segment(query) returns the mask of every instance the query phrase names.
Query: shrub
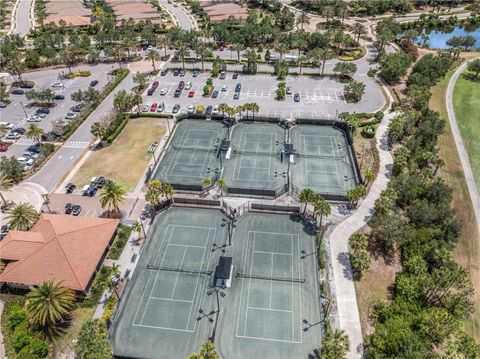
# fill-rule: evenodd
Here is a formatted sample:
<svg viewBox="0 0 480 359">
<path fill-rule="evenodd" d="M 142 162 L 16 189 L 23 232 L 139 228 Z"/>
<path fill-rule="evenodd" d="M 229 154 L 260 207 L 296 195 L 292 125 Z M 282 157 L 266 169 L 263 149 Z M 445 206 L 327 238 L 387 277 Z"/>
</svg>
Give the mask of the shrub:
<svg viewBox="0 0 480 359">
<path fill-rule="evenodd" d="M 23 309 L 20 305 L 16 304 L 14 304 L 14 305 L 11 309 L 8 319 L 10 323 L 10 326 L 12 330 L 14 329 L 21 323 L 26 319 L 26 315 Z"/>
<path fill-rule="evenodd" d="M 28 345 L 30 342 L 30 336 L 25 329 L 22 329 L 15 333 L 12 344 L 16 351 L 18 352 Z"/>
<path fill-rule="evenodd" d="M 373 138 L 375 135 L 376 129 L 375 131 L 375 126 L 371 125 L 367 126 L 361 132 L 363 137 L 368 138 Z"/>
<path fill-rule="evenodd" d="M 377 111 L 379 112 L 376 112 L 374 117 L 376 121 L 377 120 L 379 122 L 383 119 L 384 115 L 385 114 L 381 111 Z"/>
<path fill-rule="evenodd" d="M 102 320 L 106 323 L 112 318 L 116 305 L 118 301 L 116 297 L 112 296 L 107 300 L 107 301 L 104 312 L 103 312 L 102 316 Z"/>
<path fill-rule="evenodd" d="M 48 353 L 48 344 L 44 341 L 38 338 L 33 338 L 30 342 L 30 353 L 35 355 L 41 358 L 43 358 L 47 357 Z"/>
</svg>

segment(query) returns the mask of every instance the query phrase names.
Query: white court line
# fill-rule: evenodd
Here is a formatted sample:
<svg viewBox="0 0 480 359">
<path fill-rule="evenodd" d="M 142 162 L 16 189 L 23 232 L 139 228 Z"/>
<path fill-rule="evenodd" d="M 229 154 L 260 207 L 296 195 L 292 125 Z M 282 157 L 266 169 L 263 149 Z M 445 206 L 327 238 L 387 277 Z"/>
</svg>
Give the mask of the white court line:
<svg viewBox="0 0 480 359">
<path fill-rule="evenodd" d="M 272 309 L 272 300 L 273 284 L 273 280 L 270 280 L 270 294 L 269 309 Z M 273 277 L 273 261 L 274 255 L 272 254 L 270 255 L 271 259 L 271 272 L 270 276 Z M 248 311 L 248 306 L 247 309 Z"/>
<path fill-rule="evenodd" d="M 187 303 L 193 303 L 194 301 L 183 300 L 167 298 L 159 297 L 155 297 L 153 296 L 149 298 L 153 300 L 160 300 L 176 302 Z"/>
<path fill-rule="evenodd" d="M 251 307 L 250 307 L 246 308 L 248 309 L 264 311 L 278 312 L 293 313 L 293 311 L 289 310 L 276 309 L 270 308 Z"/>
<path fill-rule="evenodd" d="M 293 256 L 293 254 L 291 253 L 286 253 L 274 252 L 262 251 L 258 251 L 254 250 L 253 253 L 269 254 L 282 255 L 289 256 Z"/>
<path fill-rule="evenodd" d="M 186 248 L 200 248 L 204 249 L 207 247 L 203 246 L 188 245 L 176 244 L 169 244 L 169 246 L 188 247 Z"/>
<path fill-rule="evenodd" d="M 244 334 L 246 334 L 246 328 L 248 320 L 248 314 L 249 300 L 250 296 L 251 284 L 252 278 L 249 278 L 248 281 L 248 290 L 246 307 L 245 314 Z M 253 256 L 251 256 L 250 267 L 249 273 L 250 275 L 252 274 Z M 255 234 L 254 232 L 253 241 L 253 248 L 255 248 Z M 248 242 L 250 237 L 248 235 L 247 240 L 247 244 Z"/>
<path fill-rule="evenodd" d="M 173 288 L 171 296 L 170 300 L 171 298 L 172 300 L 175 293 L 175 291 L 178 281 L 178 280 L 180 276 L 180 272 L 178 272 L 177 275 Z M 186 245 L 185 247 L 184 245 L 184 250 L 182 258 L 180 264 L 179 268 L 182 268 L 183 263 L 186 255 L 187 249 Z"/>
<path fill-rule="evenodd" d="M 302 341 L 285 340 L 279 339 L 266 338 L 262 337 L 257 337 L 245 336 L 237 335 L 237 337 L 241 338 L 257 340 L 268 341 L 281 342 L 285 343 L 302 344 Z"/>
<path fill-rule="evenodd" d="M 193 330 L 181 329 L 167 327 L 157 326 L 148 325 L 138 324 L 132 324 L 132 326 L 139 327 L 155 329 L 161 329 L 174 331 L 187 332 L 191 332 L 191 333 L 195 332 L 195 327 Z"/>
</svg>

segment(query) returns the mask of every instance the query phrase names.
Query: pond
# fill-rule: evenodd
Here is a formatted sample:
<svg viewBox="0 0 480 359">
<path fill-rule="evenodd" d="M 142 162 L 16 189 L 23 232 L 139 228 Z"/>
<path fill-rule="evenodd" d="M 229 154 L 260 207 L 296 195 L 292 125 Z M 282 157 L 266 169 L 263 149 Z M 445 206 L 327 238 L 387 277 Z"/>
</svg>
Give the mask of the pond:
<svg viewBox="0 0 480 359">
<path fill-rule="evenodd" d="M 480 27 L 474 30 L 467 30 L 462 27 L 455 27 L 452 31 L 448 32 L 440 30 L 435 30 L 431 31 L 425 30 L 424 31 L 429 37 L 426 43 L 430 48 L 441 49 L 446 49 L 450 47 L 445 43 L 454 36 L 465 36 L 470 35 L 474 37 L 476 41 L 474 48 L 480 49 Z M 413 40 L 418 44 L 423 45 L 423 40 L 420 35 Z"/>
</svg>

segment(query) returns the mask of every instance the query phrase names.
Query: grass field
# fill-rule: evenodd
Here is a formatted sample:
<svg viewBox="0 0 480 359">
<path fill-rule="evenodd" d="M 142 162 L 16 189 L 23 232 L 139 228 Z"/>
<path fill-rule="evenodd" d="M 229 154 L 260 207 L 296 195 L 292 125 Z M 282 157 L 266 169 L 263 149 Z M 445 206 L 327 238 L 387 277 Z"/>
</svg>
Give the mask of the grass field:
<svg viewBox="0 0 480 359">
<path fill-rule="evenodd" d="M 454 71 L 450 71 L 444 79 L 432 88 L 432 97 L 430 103 L 430 107 L 434 110 L 440 113 L 441 117 L 446 120 L 446 128 L 445 132 L 441 137 L 439 143 L 440 156 L 445 161 L 445 165 L 440 172 L 442 176 L 453 189 L 453 199 L 452 204 L 456 212 L 457 216 L 462 222 L 462 231 L 460 240 L 455 249 L 454 255 L 458 263 L 469 269 L 476 289 L 475 302 L 476 300 L 476 310 L 473 314 L 471 319 L 464 324 L 468 333 L 480 339 L 480 255 L 480 242 L 479 233 L 475 218 L 473 214 L 473 209 L 465 180 L 461 163 L 458 154 L 453 136 L 449 124 L 445 104 L 445 96 L 448 83 Z M 470 114 L 478 114 L 478 109 Z"/>
<path fill-rule="evenodd" d="M 103 175 L 108 179 L 113 180 L 123 185 L 128 192 L 133 191 L 144 171 L 151 157 L 147 152 L 150 145 L 153 141 L 159 141 L 165 132 L 166 121 L 162 119 L 146 118 L 139 118 L 137 119 L 131 119 L 117 139 L 111 144 L 99 150 L 94 151 L 73 177 L 72 182 L 80 188 L 89 183 L 91 177 Z"/>
</svg>

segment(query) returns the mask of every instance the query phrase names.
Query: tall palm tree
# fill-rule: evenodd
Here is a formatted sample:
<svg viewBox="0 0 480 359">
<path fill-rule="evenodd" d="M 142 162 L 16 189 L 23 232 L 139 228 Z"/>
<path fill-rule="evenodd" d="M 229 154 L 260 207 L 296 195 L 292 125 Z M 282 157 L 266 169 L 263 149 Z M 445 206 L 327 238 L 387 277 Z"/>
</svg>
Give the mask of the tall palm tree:
<svg viewBox="0 0 480 359">
<path fill-rule="evenodd" d="M 353 34 L 356 35 L 356 41 L 358 44 L 361 35 L 363 35 L 367 33 L 367 29 L 366 28 L 362 23 L 356 22 L 355 23 L 352 30 Z"/>
<path fill-rule="evenodd" d="M 146 233 L 143 225 L 142 222 L 137 221 L 135 222 L 134 222 L 132 226 L 132 230 L 138 233 L 143 232 L 144 238 L 146 238 Z"/>
<path fill-rule="evenodd" d="M 31 290 L 27 295 L 27 301 L 25 307 L 26 312 L 29 318 L 32 323 L 43 327 L 45 334 L 53 338 L 58 334 L 55 326 L 72 307 L 74 300 L 74 294 L 70 289 L 61 286 L 61 282 L 56 284 L 53 280 L 41 284 L 37 287 Z"/>
<path fill-rule="evenodd" d="M 330 204 L 321 196 L 319 194 L 315 201 L 314 206 L 314 211 L 316 215 L 320 215 L 320 225 L 319 223 L 320 230 L 322 226 L 323 216 L 329 216 L 331 212 L 331 208 Z"/>
<path fill-rule="evenodd" d="M 305 203 L 304 209 L 303 210 L 303 214 L 305 214 L 306 210 L 308 204 L 312 202 L 312 201 L 316 195 L 314 191 L 313 190 L 309 188 L 306 188 L 302 190 L 299 196 L 299 198 L 300 202 Z"/>
<path fill-rule="evenodd" d="M 26 134 L 26 136 L 27 138 L 35 140 L 37 142 L 39 142 L 41 138 L 41 137 L 44 133 L 44 130 L 36 124 L 32 123 L 28 126 L 28 128 Z"/>
<path fill-rule="evenodd" d="M 189 57 L 189 51 L 184 45 L 180 45 L 177 49 L 176 54 L 176 56 L 182 59 L 182 66 L 184 70 L 185 68 L 185 59 L 188 55 Z"/>
<path fill-rule="evenodd" d="M 221 103 L 220 105 L 219 103 L 218 110 L 223 113 L 222 114 L 224 117 L 226 112 L 227 112 L 229 108 L 228 104 L 224 103 Z"/>
<path fill-rule="evenodd" d="M 150 61 L 152 61 L 153 72 L 155 72 L 156 71 L 155 62 L 160 60 L 160 57 L 157 51 L 153 49 L 152 49 L 147 52 L 147 59 Z"/>
<path fill-rule="evenodd" d="M 16 205 L 8 211 L 5 217 L 10 228 L 17 230 L 26 231 L 30 229 L 34 224 L 37 221 L 38 215 L 37 211 L 30 204 L 26 203 L 21 203 Z"/>
<path fill-rule="evenodd" d="M 5 207 L 9 206 L 5 198 L 2 193 L 2 191 L 6 191 L 13 186 L 13 182 L 11 179 L 4 175 L 3 174 L 0 178 L 0 198 L 2 201 Z"/>
<path fill-rule="evenodd" d="M 303 30 L 305 25 L 309 25 L 310 23 L 310 19 L 307 13 L 305 12 L 301 12 L 297 18 L 297 26 L 298 26 Z"/>
<path fill-rule="evenodd" d="M 303 55 L 300 55 L 298 58 L 299 72 L 300 76 L 302 74 L 302 70 L 303 64 L 307 61 L 307 57 Z"/>
<path fill-rule="evenodd" d="M 198 56 L 200 57 L 202 68 L 202 73 L 204 70 L 204 59 L 208 56 L 210 52 L 209 49 L 204 45 L 202 44 L 198 46 L 198 47 L 195 51 Z"/>
<path fill-rule="evenodd" d="M 223 196 L 223 189 L 224 189 L 226 184 L 224 179 L 222 178 L 221 178 L 217 181 L 217 185 L 221 192 L 221 196 Z"/>
<path fill-rule="evenodd" d="M 115 208 L 117 212 L 120 212 L 119 205 L 125 201 L 125 196 L 126 192 L 124 188 L 119 184 L 112 181 L 108 181 L 104 186 L 101 193 L 100 197 L 100 201 L 102 208 L 107 207 L 109 211 L 110 209 Z"/>
<path fill-rule="evenodd" d="M 167 36 L 163 35 L 164 36 L 160 36 L 157 38 L 157 42 L 158 46 L 163 48 L 164 50 L 164 54 L 165 58 L 167 55 L 167 51 L 169 44 L 169 39 Z"/>
<path fill-rule="evenodd" d="M 252 103 L 250 108 L 253 114 L 253 119 L 255 119 L 255 113 L 258 113 L 260 109 L 259 105 L 256 103 Z"/>
<path fill-rule="evenodd" d="M 330 20 L 330 19 L 334 17 L 335 13 L 335 9 L 331 6 L 325 6 L 323 9 L 322 15 L 325 17 L 327 24 Z"/>
<path fill-rule="evenodd" d="M 321 69 L 321 74 L 323 77 L 326 60 L 330 58 L 331 54 L 328 50 L 320 48 L 316 48 L 312 50 L 308 53 L 308 54 L 313 64 L 319 67 L 319 75 Z"/>
<path fill-rule="evenodd" d="M 275 50 L 278 52 L 280 56 L 280 60 L 282 60 L 284 54 L 288 51 L 288 47 L 286 43 L 282 42 L 278 42 L 275 46 Z"/>
</svg>

